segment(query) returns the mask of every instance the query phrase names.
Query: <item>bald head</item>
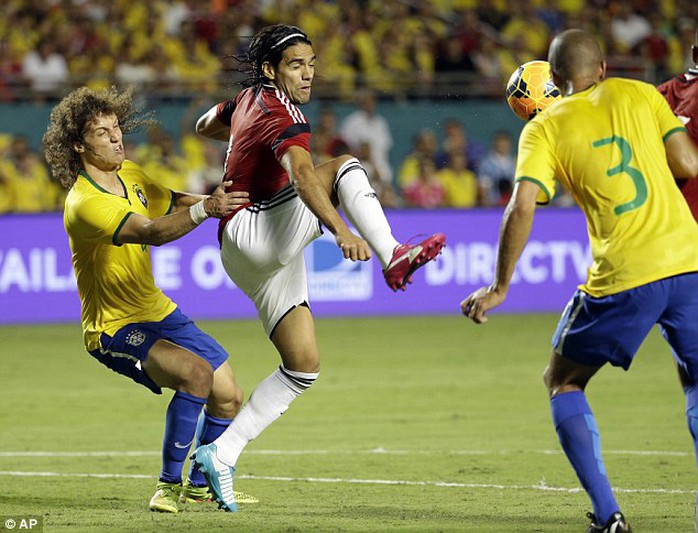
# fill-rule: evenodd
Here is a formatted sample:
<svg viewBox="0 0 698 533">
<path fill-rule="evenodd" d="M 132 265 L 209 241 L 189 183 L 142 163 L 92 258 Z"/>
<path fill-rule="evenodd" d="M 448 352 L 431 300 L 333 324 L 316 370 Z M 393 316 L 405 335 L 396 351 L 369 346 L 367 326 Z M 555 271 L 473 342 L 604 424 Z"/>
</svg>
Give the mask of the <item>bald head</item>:
<svg viewBox="0 0 698 533">
<path fill-rule="evenodd" d="M 564 85 L 572 83 L 576 86 L 576 90 L 581 90 L 594 83 L 600 81 L 603 77 L 605 69 L 603 54 L 595 37 L 586 31 L 575 29 L 570 29 L 561 33 L 554 38 L 550 46 L 548 58 L 554 76 Z M 578 86 L 586 83 L 585 87 Z"/>
</svg>

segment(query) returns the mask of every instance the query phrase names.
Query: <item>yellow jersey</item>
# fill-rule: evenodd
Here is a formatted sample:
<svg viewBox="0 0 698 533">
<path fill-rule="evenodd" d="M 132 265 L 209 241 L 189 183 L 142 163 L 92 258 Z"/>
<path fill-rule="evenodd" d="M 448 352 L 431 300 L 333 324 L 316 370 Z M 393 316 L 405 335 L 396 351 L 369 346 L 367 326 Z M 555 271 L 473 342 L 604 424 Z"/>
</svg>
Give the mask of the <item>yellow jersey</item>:
<svg viewBox="0 0 698 533">
<path fill-rule="evenodd" d="M 177 307 L 154 283 L 149 246 L 138 244 L 121 244 L 118 239 L 119 231 L 130 216 L 135 213 L 151 218 L 166 215 L 173 207 L 174 193 L 149 179 L 140 167 L 126 159 L 117 174 L 124 188 L 124 198 L 107 192 L 82 171 L 66 197 L 64 215 L 64 224 L 68 236 L 82 309 L 81 316 L 84 341 L 88 351 L 100 348 L 100 333 L 111 335 L 129 323 L 162 320 Z"/>
<path fill-rule="evenodd" d="M 525 125 L 519 140 L 516 179 L 533 181 L 540 186 L 539 203 L 547 203 L 554 195 L 556 180 L 567 189 L 585 214 L 593 259 L 586 282 L 579 288 L 593 296 L 598 297 L 616 293 L 671 276 L 698 270 L 698 228 L 668 166 L 664 141 L 670 135 L 684 129 L 655 87 L 635 80 L 609 78 L 583 91 L 561 99 Z"/>
</svg>

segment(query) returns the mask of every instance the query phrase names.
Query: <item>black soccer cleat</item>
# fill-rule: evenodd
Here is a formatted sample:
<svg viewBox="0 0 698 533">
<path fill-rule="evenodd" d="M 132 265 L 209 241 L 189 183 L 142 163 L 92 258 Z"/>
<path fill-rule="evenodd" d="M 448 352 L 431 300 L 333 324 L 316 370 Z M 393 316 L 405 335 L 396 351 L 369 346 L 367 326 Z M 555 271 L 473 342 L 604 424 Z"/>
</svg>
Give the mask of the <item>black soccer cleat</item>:
<svg viewBox="0 0 698 533">
<path fill-rule="evenodd" d="M 590 524 L 585 533 L 632 533 L 632 529 L 621 512 L 615 512 L 604 526 L 597 524 L 595 515 L 592 513 L 587 513 L 587 517 L 593 521 Z"/>
</svg>

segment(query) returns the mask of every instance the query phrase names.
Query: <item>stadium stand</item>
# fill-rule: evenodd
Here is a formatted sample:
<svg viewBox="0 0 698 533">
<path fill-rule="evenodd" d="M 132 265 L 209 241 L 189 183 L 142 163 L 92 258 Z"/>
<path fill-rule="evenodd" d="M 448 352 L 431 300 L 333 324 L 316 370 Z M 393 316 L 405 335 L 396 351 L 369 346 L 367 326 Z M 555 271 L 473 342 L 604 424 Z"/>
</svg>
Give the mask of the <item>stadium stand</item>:
<svg viewBox="0 0 698 533">
<path fill-rule="evenodd" d="M 693 0 L 516 0 L 437 0 L 426 2 L 411 0 L 189 0 L 140 2 L 135 0 L 5 0 L 0 25 L 0 104 L 53 102 L 77 86 L 104 87 L 114 84 L 133 84 L 156 107 L 158 102 L 177 102 L 187 107 L 195 98 L 213 100 L 230 91 L 243 75 L 234 71 L 236 63 L 230 58 L 243 50 L 248 38 L 261 26 L 278 22 L 296 24 L 305 29 L 322 52 L 314 88 L 315 97 L 326 103 L 351 102 L 358 89 L 369 88 L 378 94 L 381 101 L 500 99 L 503 84 L 516 66 L 528 60 L 545 57 L 550 38 L 557 31 L 571 27 L 589 28 L 602 39 L 609 62 L 609 74 L 658 83 L 689 67 L 691 46 L 698 15 L 698 3 Z M 165 141 L 177 158 L 207 150 L 199 141 L 183 135 L 138 149 L 149 154 L 162 153 Z M 0 188 L 11 189 L 16 172 L 0 169 Z M 201 189 L 207 185 L 191 182 L 191 175 L 204 175 L 199 162 L 182 179 Z M 153 165 L 179 170 L 182 161 L 153 161 Z M 0 212 L 20 210 L 12 200 L 0 201 Z M 398 196 L 401 190 L 396 165 L 390 171 Z M 4 130 L 2 144 L 11 144 L 16 132 Z M 55 209 L 57 204 L 49 202 L 39 209 Z"/>
</svg>

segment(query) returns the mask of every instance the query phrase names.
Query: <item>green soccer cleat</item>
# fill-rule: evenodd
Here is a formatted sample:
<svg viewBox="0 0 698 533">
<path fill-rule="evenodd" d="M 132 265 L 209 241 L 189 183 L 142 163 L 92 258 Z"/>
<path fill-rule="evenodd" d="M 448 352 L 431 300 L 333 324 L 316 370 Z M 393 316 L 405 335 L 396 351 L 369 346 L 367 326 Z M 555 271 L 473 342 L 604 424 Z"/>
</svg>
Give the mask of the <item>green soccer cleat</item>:
<svg viewBox="0 0 698 533">
<path fill-rule="evenodd" d="M 255 504 L 259 502 L 258 498 L 252 495 L 242 492 L 238 491 L 234 491 L 234 496 L 237 503 Z"/>
<path fill-rule="evenodd" d="M 179 504 L 196 503 L 204 503 L 212 501 L 212 496 L 207 486 L 199 487 L 192 484 L 188 479 L 183 485 L 181 493 L 179 497 Z"/>
<path fill-rule="evenodd" d="M 170 483 L 159 481 L 156 485 L 156 491 L 149 504 L 149 508 L 151 511 L 172 513 L 177 513 L 179 510 L 178 505 L 181 489 L 181 484 L 177 483 Z"/>
<path fill-rule="evenodd" d="M 213 498 L 210 491 L 207 486 L 199 487 L 192 484 L 190 480 L 187 480 L 184 484 L 179 499 L 179 504 L 196 503 L 202 503 L 211 502 Z M 258 499 L 252 495 L 238 491 L 234 491 L 234 497 L 237 503 L 242 503 L 251 504 L 258 503 Z"/>
</svg>

